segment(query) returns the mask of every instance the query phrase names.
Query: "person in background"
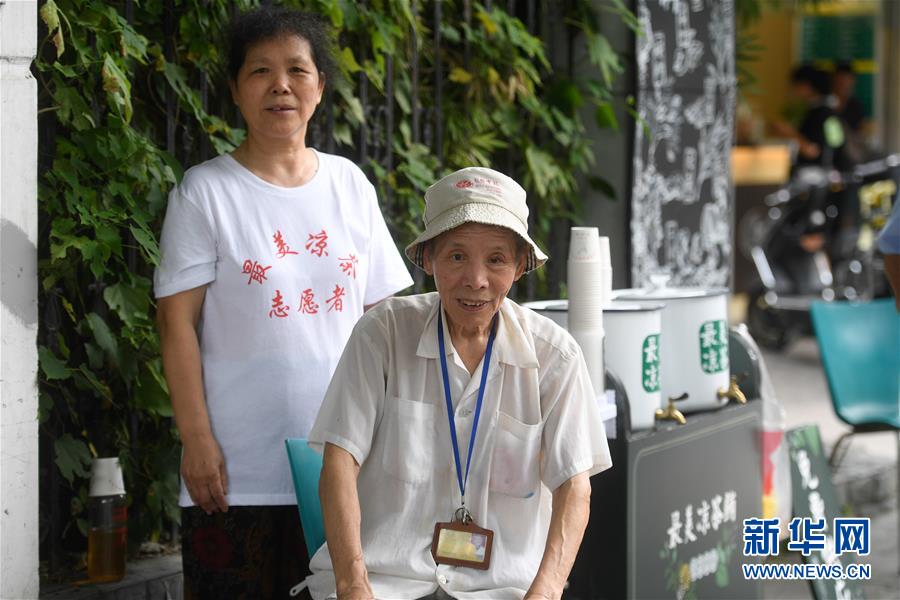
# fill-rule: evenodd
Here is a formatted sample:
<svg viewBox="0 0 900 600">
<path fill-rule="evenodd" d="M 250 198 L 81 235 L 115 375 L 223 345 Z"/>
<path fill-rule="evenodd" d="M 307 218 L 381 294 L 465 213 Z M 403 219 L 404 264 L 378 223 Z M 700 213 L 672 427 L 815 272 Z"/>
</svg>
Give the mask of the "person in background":
<svg viewBox="0 0 900 600">
<path fill-rule="evenodd" d="M 784 121 L 779 121 L 774 124 L 773 128 L 777 134 L 792 140 L 797 144 L 797 154 L 795 166 L 799 168 L 815 166 L 845 170 L 853 165 L 842 152 L 845 142 L 844 128 L 840 119 L 832 108 L 828 105 L 829 85 L 828 75 L 808 64 L 794 70 L 791 77 L 791 93 L 802 104 L 804 112 L 796 126 Z"/>
<path fill-rule="evenodd" d="M 846 141 L 843 151 L 850 163 L 857 164 L 864 161 L 867 154 L 865 142 L 865 113 L 862 103 L 855 97 L 856 75 L 850 63 L 842 62 L 837 65 L 831 79 L 831 89 L 830 104 L 843 123 Z"/>
<path fill-rule="evenodd" d="M 895 201 L 890 217 L 881 232 L 878 239 L 878 249 L 884 254 L 885 273 L 894 293 L 896 308 L 900 313 L 900 201 Z"/>
<path fill-rule="evenodd" d="M 373 186 L 352 162 L 306 146 L 307 127 L 334 73 L 329 34 L 322 18 L 285 8 L 261 7 L 236 17 L 229 32 L 228 69 L 230 90 L 246 124 L 247 138 L 237 149 L 189 169 L 171 194 L 161 238 L 161 260 L 154 277 L 163 363 L 183 449 L 181 465 L 182 544 L 185 598 L 283 598 L 309 568 L 283 440 L 288 437 L 304 437 L 309 433 L 333 371 L 355 323 L 367 308 L 413 283 L 383 220 Z"/>
<path fill-rule="evenodd" d="M 855 97 L 856 75 L 850 63 L 842 62 L 837 65 L 831 79 L 831 94 L 834 100 L 834 110 L 851 132 L 861 133 L 865 115 L 862 103 Z"/>
<path fill-rule="evenodd" d="M 346 600 L 377 598 L 555 599 L 561 596 L 587 524 L 590 502 L 589 476 L 612 466 L 603 423 L 580 347 L 565 329 L 506 298 L 514 281 L 542 264 L 547 258 L 529 237 L 526 192 L 511 178 L 487 168 L 466 168 L 445 177 L 426 190 L 423 233 L 405 249 L 408 259 L 434 278 L 437 292 L 387 300 L 362 317 L 348 342 L 309 439 L 311 446 L 325 453 L 320 489 L 327 543 L 312 557 L 309 589 L 317 600 L 328 597 Z"/>
</svg>

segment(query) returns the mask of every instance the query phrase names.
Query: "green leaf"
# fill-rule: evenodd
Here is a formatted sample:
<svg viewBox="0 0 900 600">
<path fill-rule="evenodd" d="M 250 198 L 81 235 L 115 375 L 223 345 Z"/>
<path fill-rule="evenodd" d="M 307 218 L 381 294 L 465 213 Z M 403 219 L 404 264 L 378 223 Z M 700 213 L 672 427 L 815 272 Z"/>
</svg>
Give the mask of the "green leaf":
<svg viewBox="0 0 900 600">
<path fill-rule="evenodd" d="M 449 75 L 449 79 L 454 82 L 462 84 L 466 84 L 470 82 L 473 78 L 471 73 L 460 67 L 453 67 Z"/>
<path fill-rule="evenodd" d="M 39 11 L 40 17 L 47 27 L 48 31 L 52 33 L 55 30 L 60 26 L 58 8 L 54 0 L 48 0 Z"/>
<path fill-rule="evenodd" d="M 552 87 L 547 97 L 550 104 L 559 109 L 564 115 L 573 116 L 583 103 L 583 98 L 581 93 L 575 83 L 570 80 L 561 80 Z"/>
<path fill-rule="evenodd" d="M 617 197 L 615 189 L 608 181 L 601 177 L 597 176 L 591 176 L 587 178 L 592 188 L 603 193 L 605 195 L 612 200 L 616 200 Z"/>
<path fill-rule="evenodd" d="M 42 392 L 39 393 L 38 416 L 38 421 L 40 425 L 42 425 L 47 422 L 52 412 L 54 405 L 53 399 L 49 394 Z"/>
<path fill-rule="evenodd" d="M 362 68 L 357 61 L 352 51 L 349 47 L 344 47 L 341 51 L 338 58 L 342 69 L 348 73 L 352 74 L 361 70 Z"/>
<path fill-rule="evenodd" d="M 57 59 L 62 56 L 65 50 L 65 43 L 60 25 L 59 15 L 60 15 L 58 7 L 53 0 L 48 0 L 40 10 L 39 14 L 42 20 L 47 25 L 48 33 L 52 35 L 52 39 L 57 51 Z"/>
<path fill-rule="evenodd" d="M 74 482 L 75 477 L 85 478 L 89 476 L 89 470 L 92 458 L 88 446 L 82 441 L 74 438 L 67 432 L 54 442 L 55 460 L 61 474 L 70 484 Z"/>
<path fill-rule="evenodd" d="M 150 306 L 149 287 L 149 281 L 143 278 L 139 278 L 138 285 L 128 285 L 124 282 L 107 287 L 103 293 L 103 297 L 110 309 L 114 310 L 122 321 L 129 327 L 133 327 L 141 323 L 146 323 L 148 319 Z"/>
<path fill-rule="evenodd" d="M 539 196 L 546 196 L 548 191 L 548 182 L 555 177 L 556 168 L 550 155 L 531 144 L 525 151 L 527 163 L 531 172 L 531 177 Z"/>
<path fill-rule="evenodd" d="M 591 63 L 600 68 L 601 73 L 603 77 L 603 81 L 608 85 L 612 84 L 614 76 L 623 70 L 622 64 L 618 55 L 612 47 L 606 37 L 601 34 L 592 34 L 587 37 L 588 54 Z"/>
<path fill-rule="evenodd" d="M 138 384 L 134 390 L 134 405 L 153 414 L 165 417 L 173 417 L 172 406 L 167 390 L 161 385 L 156 376 L 150 369 L 142 369 L 138 380 Z"/>
<path fill-rule="evenodd" d="M 57 357 L 51 350 L 44 346 L 39 346 L 38 350 L 39 358 L 39 363 L 42 371 L 47 380 L 64 380 L 69 378 L 71 374 L 65 362 Z"/>
<path fill-rule="evenodd" d="M 618 130 L 618 122 L 612 104 L 608 102 L 598 104 L 595 113 L 595 119 L 598 126 L 602 128 L 607 128 L 615 130 Z"/>
<path fill-rule="evenodd" d="M 127 77 L 108 53 L 105 53 L 101 73 L 103 84 L 103 88 L 106 92 L 113 105 L 123 112 L 123 116 L 126 122 L 130 122 L 132 117 L 133 111 L 131 100 L 131 87 Z"/>
<path fill-rule="evenodd" d="M 58 62 L 54 62 L 53 67 L 59 72 L 67 77 L 72 78 L 76 77 L 77 74 L 74 68 L 70 66 L 62 64 Z"/>
<path fill-rule="evenodd" d="M 108 385 L 99 379 L 95 373 L 84 365 L 81 365 L 77 370 L 75 380 L 80 383 L 83 389 L 87 389 L 95 391 L 100 398 L 112 404 L 113 398 L 112 391 Z"/>
<path fill-rule="evenodd" d="M 136 226 L 131 226 L 130 230 L 135 239 L 140 245 L 145 252 L 152 265 L 157 266 L 160 260 L 159 247 L 155 237 L 145 228 L 140 228 Z"/>
<path fill-rule="evenodd" d="M 114 365 L 118 364 L 119 360 L 119 353 L 118 342 L 107 324 L 98 314 L 92 312 L 86 315 L 85 319 L 89 326 L 99 347 L 104 351 Z"/>
</svg>

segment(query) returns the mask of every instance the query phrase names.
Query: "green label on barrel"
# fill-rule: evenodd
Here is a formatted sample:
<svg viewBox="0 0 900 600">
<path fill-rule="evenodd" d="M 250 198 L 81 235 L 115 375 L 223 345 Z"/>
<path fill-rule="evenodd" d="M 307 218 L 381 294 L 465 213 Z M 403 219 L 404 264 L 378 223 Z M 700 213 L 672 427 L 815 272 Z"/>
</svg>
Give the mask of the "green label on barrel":
<svg viewBox="0 0 900 600">
<path fill-rule="evenodd" d="M 654 334 L 646 337 L 643 342 L 642 353 L 642 382 L 643 388 L 647 393 L 659 391 L 660 386 L 659 359 L 659 334 Z"/>
<path fill-rule="evenodd" d="M 702 370 L 709 375 L 725 371 L 729 368 L 728 345 L 728 329 L 725 320 L 714 320 L 705 322 L 701 326 L 699 331 L 700 353 L 700 359 Z"/>
</svg>

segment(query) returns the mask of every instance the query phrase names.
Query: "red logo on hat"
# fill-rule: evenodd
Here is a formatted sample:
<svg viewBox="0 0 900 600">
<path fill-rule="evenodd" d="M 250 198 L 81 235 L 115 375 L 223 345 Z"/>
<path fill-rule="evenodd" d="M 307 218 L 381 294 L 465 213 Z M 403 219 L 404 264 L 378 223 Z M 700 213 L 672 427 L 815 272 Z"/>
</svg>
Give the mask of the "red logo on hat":
<svg viewBox="0 0 900 600">
<path fill-rule="evenodd" d="M 473 183 L 472 181 L 467 179 L 464 179 L 459 181 L 454 185 L 458 188 L 467 188 L 472 187 Z"/>
</svg>

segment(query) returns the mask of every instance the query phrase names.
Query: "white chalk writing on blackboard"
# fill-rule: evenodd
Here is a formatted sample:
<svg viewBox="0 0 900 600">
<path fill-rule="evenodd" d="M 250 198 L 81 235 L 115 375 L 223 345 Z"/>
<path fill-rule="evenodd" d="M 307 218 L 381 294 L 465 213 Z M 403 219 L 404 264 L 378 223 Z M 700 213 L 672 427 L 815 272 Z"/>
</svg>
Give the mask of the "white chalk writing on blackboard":
<svg viewBox="0 0 900 600">
<path fill-rule="evenodd" d="M 632 192 L 632 284 L 643 287 L 654 272 L 669 271 L 672 285 L 715 286 L 728 285 L 732 250 L 730 213 L 733 202 L 730 167 L 736 83 L 734 67 L 734 0 L 638 0 L 636 8 L 642 34 L 637 36 L 638 112 L 644 124 L 635 128 L 634 173 Z"/>
</svg>

